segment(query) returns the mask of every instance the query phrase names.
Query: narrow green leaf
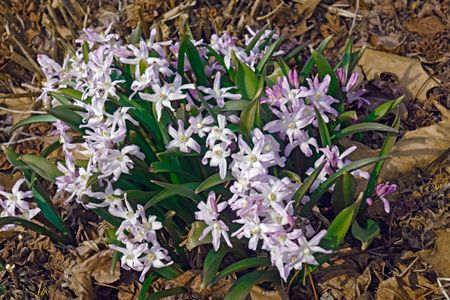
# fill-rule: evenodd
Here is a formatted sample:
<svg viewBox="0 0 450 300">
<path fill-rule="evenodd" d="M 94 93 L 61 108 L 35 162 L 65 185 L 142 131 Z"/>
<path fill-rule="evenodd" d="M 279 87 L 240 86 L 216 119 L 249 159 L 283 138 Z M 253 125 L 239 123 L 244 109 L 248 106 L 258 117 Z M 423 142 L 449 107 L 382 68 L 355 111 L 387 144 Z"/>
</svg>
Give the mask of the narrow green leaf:
<svg viewBox="0 0 450 300">
<path fill-rule="evenodd" d="M 260 102 L 259 99 L 255 99 L 248 103 L 247 105 L 241 113 L 240 116 L 240 128 L 242 132 L 248 135 L 253 128 L 255 123 L 255 119 Z"/>
<path fill-rule="evenodd" d="M 195 193 L 199 193 L 209 189 L 215 186 L 231 180 L 234 180 L 234 177 L 229 173 L 231 172 L 227 172 L 225 177 L 222 179 L 220 178 L 220 174 L 216 173 L 212 175 L 206 179 L 196 188 Z"/>
<path fill-rule="evenodd" d="M 156 272 L 150 272 L 144 281 L 142 285 L 142 287 L 138 297 L 138 300 L 145 300 L 146 298 L 146 296 L 153 282 L 158 276 Z"/>
<path fill-rule="evenodd" d="M 227 67 L 223 58 L 223 57 L 212 48 L 208 45 L 204 45 L 209 52 L 222 66 L 227 72 L 230 77 L 233 78 L 234 78 L 234 70 L 231 70 L 233 69 Z"/>
<path fill-rule="evenodd" d="M 319 77 L 323 80 L 325 76 L 329 75 L 331 79 L 330 82 L 329 86 L 328 93 L 336 98 L 341 99 L 343 95 L 341 89 L 340 91 L 339 82 L 333 69 L 329 63 L 322 54 L 319 53 L 315 51 L 312 52 L 312 57 L 317 67 L 319 75 Z"/>
<path fill-rule="evenodd" d="M 90 63 L 89 62 L 89 51 L 90 53 L 89 44 L 88 45 L 87 41 L 84 41 L 82 45 L 82 49 L 83 59 L 86 64 Z"/>
<path fill-rule="evenodd" d="M 178 195 L 188 198 L 198 203 L 202 201 L 202 199 L 199 195 L 195 194 L 194 190 L 193 190 L 189 188 L 184 185 L 178 184 L 174 184 L 162 182 L 160 181 L 152 180 L 151 182 L 162 187 L 166 189 L 174 192 Z"/>
<path fill-rule="evenodd" d="M 31 124 L 37 123 L 41 123 L 54 122 L 58 120 L 53 116 L 49 115 L 33 115 L 35 116 L 31 116 L 18 122 L 11 127 L 11 133 L 17 129 L 24 126 Z"/>
<path fill-rule="evenodd" d="M 23 161 L 35 172 L 40 176 L 45 179 L 53 183 L 56 181 L 56 178 L 64 174 L 60 171 L 59 171 L 55 164 L 51 162 L 45 158 L 40 156 L 26 154 L 20 156 L 19 159 Z"/>
<path fill-rule="evenodd" d="M 114 275 L 115 273 L 115 269 L 117 264 L 120 260 L 123 254 L 123 253 L 116 251 L 115 250 L 112 256 L 111 269 L 111 274 Z"/>
<path fill-rule="evenodd" d="M 348 111 L 344 112 L 338 116 L 337 121 L 340 123 L 347 121 L 357 120 L 358 118 L 356 111 L 352 110 L 350 111 Z"/>
<path fill-rule="evenodd" d="M 362 242 L 361 250 L 365 250 L 369 247 L 375 237 L 376 238 L 380 233 L 380 228 L 378 224 L 373 220 L 371 219 L 367 219 L 366 222 L 366 226 L 365 228 L 361 227 L 357 221 L 358 220 L 354 220 L 351 230 L 353 236 Z"/>
<path fill-rule="evenodd" d="M 347 78 L 345 79 L 348 79 L 352 70 L 352 58 L 353 42 L 353 38 L 351 37 L 349 37 L 346 43 L 345 50 L 344 48 L 344 53 L 342 61 L 342 69 L 343 69 L 345 73 Z"/>
<path fill-rule="evenodd" d="M 95 208 L 90 210 L 106 221 L 112 225 L 116 228 L 120 227 L 122 220 L 117 217 L 112 216 L 106 209 L 102 208 Z"/>
<path fill-rule="evenodd" d="M 332 202 L 334 214 L 337 215 L 341 211 L 347 207 L 353 204 L 356 192 L 357 182 L 353 175 L 345 171 L 337 180 L 333 193 L 332 198 Z"/>
<path fill-rule="evenodd" d="M 248 45 L 246 46 L 244 51 L 248 54 L 249 54 L 251 50 L 253 50 L 256 45 L 262 36 L 265 32 L 268 27 L 269 24 L 266 24 L 258 31 L 250 41 Z"/>
<path fill-rule="evenodd" d="M 192 174 L 182 169 L 178 166 L 173 164 L 169 161 L 157 161 L 150 164 L 150 172 L 157 173 L 176 173 L 180 175 L 189 180 L 194 180 L 194 181 L 199 179 L 199 177 Z"/>
<path fill-rule="evenodd" d="M 66 107 L 61 105 L 62 106 L 58 106 L 48 109 L 47 111 L 49 114 L 62 121 L 72 128 L 74 130 L 78 132 L 82 132 L 80 126 L 83 122 L 83 117 L 71 109 L 67 108 Z"/>
<path fill-rule="evenodd" d="M 312 56 L 308 58 L 308 59 L 304 65 L 299 75 L 301 78 L 303 83 L 304 83 L 306 78 L 309 77 L 312 70 L 314 66 L 314 61 L 312 57 Z M 316 50 L 316 52 L 321 54 L 327 47 L 329 43 L 332 39 L 334 35 L 330 35 L 321 42 Z"/>
<path fill-rule="evenodd" d="M 82 98 L 83 93 L 80 91 L 76 90 L 72 88 L 61 88 L 57 90 L 59 91 L 58 92 L 73 99 L 77 100 L 81 100 Z"/>
<path fill-rule="evenodd" d="M 21 226 L 28 229 L 32 230 L 40 234 L 50 237 L 53 241 L 57 243 L 70 244 L 71 240 L 67 237 L 59 234 L 40 225 L 28 220 L 17 217 L 9 216 L 11 217 L 0 217 L 0 228 L 6 225 L 12 224 Z"/>
<path fill-rule="evenodd" d="M 207 288 L 210 283 L 212 282 L 218 271 L 221 263 L 224 257 L 228 251 L 227 247 L 221 246 L 217 252 L 213 249 L 210 250 L 207 255 L 204 262 L 202 280 L 201 287 L 202 289 Z"/>
<path fill-rule="evenodd" d="M 60 93 L 54 92 L 53 92 L 48 93 L 59 102 L 63 105 L 70 105 L 71 103 L 71 101 L 66 97 Z"/>
<path fill-rule="evenodd" d="M 197 152 L 193 151 L 188 153 L 184 152 L 182 152 L 177 148 L 171 148 L 163 152 L 158 153 L 155 155 L 159 158 L 165 158 L 174 157 L 172 158 L 179 157 L 191 157 L 200 155 Z"/>
<path fill-rule="evenodd" d="M 383 160 L 387 159 L 389 157 L 377 157 L 375 158 L 368 158 L 359 160 L 348 164 L 343 167 L 336 172 L 332 174 L 329 178 L 320 184 L 318 188 L 313 192 L 308 203 L 301 208 L 300 215 L 303 216 L 308 216 L 312 208 L 318 201 L 323 194 L 328 191 L 328 190 L 335 182 L 344 172 L 350 172 L 363 167 L 377 162 Z"/>
<path fill-rule="evenodd" d="M 249 102 L 250 101 L 244 100 L 231 100 L 226 102 L 222 108 L 216 107 L 212 108 L 214 112 L 220 113 L 219 112 L 237 111 L 241 111 L 246 107 Z"/>
<path fill-rule="evenodd" d="M 143 208 L 147 209 L 157 204 L 162 201 L 178 194 L 173 190 L 169 189 L 165 189 L 161 191 L 160 191 L 149 200 Z M 185 187 L 190 190 L 196 189 L 195 188 L 199 185 L 196 183 L 186 183 L 182 184 L 178 184 Z"/>
<path fill-rule="evenodd" d="M 364 119 L 364 122 L 371 122 L 379 120 L 385 116 L 395 108 L 403 101 L 404 97 L 405 96 L 401 96 L 393 100 L 388 101 L 380 105 Z"/>
<path fill-rule="evenodd" d="M 210 105 L 204 98 L 202 93 L 198 88 L 196 85 L 196 91 L 200 101 L 202 104 L 202 105 L 213 118 L 217 121 L 217 115 Z"/>
<path fill-rule="evenodd" d="M 357 201 L 350 206 L 342 210 L 335 218 L 328 227 L 326 235 L 321 239 L 320 246 L 326 249 L 333 250 L 337 250 L 343 241 L 355 218 L 359 209 L 362 197 L 360 197 Z"/>
<path fill-rule="evenodd" d="M 213 283 L 220 281 L 221 279 L 240 271 L 247 270 L 251 268 L 263 267 L 272 265 L 271 264 L 271 262 L 270 258 L 266 257 L 250 257 L 241 260 L 232 264 L 225 268 L 217 274 L 218 275 L 214 278 Z"/>
<path fill-rule="evenodd" d="M 365 123 L 361 123 L 352 125 L 342 129 L 342 130 L 335 132 L 333 136 L 331 138 L 332 140 L 337 141 L 345 137 L 355 134 L 363 132 L 372 131 L 381 131 L 386 132 L 397 133 L 397 130 L 389 126 L 383 124 L 371 122 L 367 122 Z"/>
<path fill-rule="evenodd" d="M 183 273 L 175 264 L 171 264 L 171 265 L 161 268 L 155 268 L 154 271 L 159 274 L 163 277 L 168 280 L 171 280 L 175 278 Z"/>
<path fill-rule="evenodd" d="M 279 274 L 274 270 L 257 270 L 246 274 L 234 282 L 228 293 L 223 300 L 245 300 L 251 289 L 254 285 L 267 281 L 274 281 L 279 278 Z"/>
<path fill-rule="evenodd" d="M 323 147 L 329 146 L 330 148 L 332 145 L 330 134 L 327 125 L 324 121 L 320 113 L 316 107 L 314 107 L 315 112 L 317 121 L 318 121 L 320 138 L 321 138 L 321 143 Z"/>
<path fill-rule="evenodd" d="M 191 41 L 187 35 L 185 35 L 182 40 L 182 44 L 185 44 L 185 50 L 186 54 L 191 66 L 192 70 L 196 77 L 197 83 L 200 86 L 207 86 L 208 82 L 204 69 L 204 66 L 201 58 L 199 54 L 197 49 Z M 184 73 L 179 73 L 182 74 Z"/>
<path fill-rule="evenodd" d="M 256 66 L 256 71 L 260 74 L 264 69 L 269 60 L 270 59 L 271 59 L 276 50 L 279 48 L 282 43 L 284 39 L 285 35 L 284 34 L 279 38 L 265 51 L 263 56 Z"/>
<path fill-rule="evenodd" d="M 376 163 L 372 171 L 364 194 L 365 198 L 370 197 L 374 189 L 383 165 L 385 160 L 383 160 Z M 388 133 L 384 141 L 380 151 L 379 156 L 388 156 L 391 151 L 396 141 L 397 134 L 393 133 Z M 393 123 L 392 127 L 398 131 L 400 124 L 400 118 L 398 114 Z M 363 205 L 365 206 L 365 202 Z"/>
<path fill-rule="evenodd" d="M 244 99 L 249 100 L 253 100 L 257 98 L 261 94 L 264 83 L 263 77 L 259 76 L 247 65 L 239 60 L 232 51 L 232 55 L 236 68 L 236 75 L 234 79 L 236 85 L 240 91 Z"/>
<path fill-rule="evenodd" d="M 315 181 L 322 170 L 325 164 L 325 162 L 324 162 L 316 168 L 300 186 L 299 188 L 294 194 L 292 198 L 295 202 L 295 205 L 298 206 L 301 202 L 301 201 L 309 190 L 314 182 Z"/>
<path fill-rule="evenodd" d="M 211 244 L 212 242 L 212 238 L 211 234 L 209 234 L 202 240 L 199 239 L 202 234 L 204 230 L 207 226 L 205 222 L 201 221 L 197 221 L 193 223 L 192 222 L 191 228 L 186 239 L 184 243 L 189 252 L 190 251 L 200 245 L 207 244 Z"/>
</svg>

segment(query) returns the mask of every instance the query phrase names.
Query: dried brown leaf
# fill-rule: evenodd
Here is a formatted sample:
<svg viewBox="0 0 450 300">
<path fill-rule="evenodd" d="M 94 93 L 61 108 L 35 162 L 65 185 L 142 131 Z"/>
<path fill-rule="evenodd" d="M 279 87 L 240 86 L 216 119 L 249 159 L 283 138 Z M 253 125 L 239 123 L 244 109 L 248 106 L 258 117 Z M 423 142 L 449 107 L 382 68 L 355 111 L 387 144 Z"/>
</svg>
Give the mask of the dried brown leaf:
<svg viewBox="0 0 450 300">
<path fill-rule="evenodd" d="M 386 52 L 369 49 L 366 49 L 358 63 L 361 67 L 369 80 L 378 79 L 382 73 L 390 73 L 396 76 L 400 84 L 410 93 L 413 98 L 416 98 L 420 101 L 425 101 L 427 98 L 427 91 L 434 87 L 439 86 L 437 79 L 431 78 L 424 70 L 420 62 L 410 58 L 400 56 Z"/>
<path fill-rule="evenodd" d="M 412 33 L 416 33 L 422 36 L 433 36 L 446 30 L 446 26 L 442 23 L 439 17 L 433 15 L 419 19 L 413 19 L 405 23 L 405 28 Z"/>
<path fill-rule="evenodd" d="M 428 263 L 432 265 L 434 269 L 438 274 L 439 276 L 448 278 L 450 275 L 450 230 L 441 230 L 436 232 L 436 250 L 423 250 L 419 252 L 420 257 Z"/>
</svg>

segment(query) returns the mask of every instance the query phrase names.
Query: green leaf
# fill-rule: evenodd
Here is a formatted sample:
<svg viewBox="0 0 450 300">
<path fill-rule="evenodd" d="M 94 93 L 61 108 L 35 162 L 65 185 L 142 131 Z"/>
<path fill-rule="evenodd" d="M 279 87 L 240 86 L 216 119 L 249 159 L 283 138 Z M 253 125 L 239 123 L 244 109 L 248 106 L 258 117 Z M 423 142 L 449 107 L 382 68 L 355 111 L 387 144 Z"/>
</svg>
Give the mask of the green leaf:
<svg viewBox="0 0 450 300">
<path fill-rule="evenodd" d="M 162 201 L 178 194 L 174 190 L 168 189 L 164 189 L 152 197 L 146 204 L 144 208 L 147 209 L 157 204 Z M 196 189 L 195 188 L 199 185 L 196 183 L 186 183 L 182 184 L 178 184 L 185 187 L 190 190 Z"/>
<path fill-rule="evenodd" d="M 353 204 L 356 192 L 357 182 L 353 175 L 345 171 L 337 180 L 333 193 L 332 198 L 333 210 L 335 215 L 338 215 L 338 213 L 347 207 Z"/>
<path fill-rule="evenodd" d="M 54 122 L 58 120 L 54 116 L 48 115 L 34 115 L 22 120 L 21 120 L 15 124 L 11 127 L 11 133 L 17 129 L 24 126 L 31 124 L 37 123 L 41 123 Z"/>
<path fill-rule="evenodd" d="M 312 194 L 308 203 L 302 207 L 300 212 L 301 216 L 308 216 L 312 208 L 318 201 L 323 194 L 328 191 L 328 190 L 335 182 L 344 172 L 350 172 L 363 167 L 377 162 L 383 160 L 387 159 L 389 157 L 378 157 L 376 158 L 368 158 L 359 160 L 348 164 L 344 166 L 333 174 L 323 182 L 319 186 Z"/>
<path fill-rule="evenodd" d="M 370 245 L 374 238 L 378 236 L 380 233 L 380 228 L 378 224 L 373 220 L 371 219 L 367 219 L 365 228 L 361 227 L 357 221 L 358 220 L 354 220 L 351 230 L 353 236 L 362 242 L 361 250 L 366 250 Z"/>
<path fill-rule="evenodd" d="M 12 224 L 21 226 L 36 232 L 40 234 L 45 235 L 51 238 L 54 242 L 59 243 L 67 244 L 71 243 L 71 239 L 66 236 L 57 233 L 31 221 L 18 217 L 9 216 L 7 217 L 0 217 L 0 228 L 6 225 Z"/>
<path fill-rule="evenodd" d="M 315 51 L 312 51 L 312 57 L 314 61 L 317 66 L 319 77 L 323 80 L 326 75 L 329 75 L 331 79 L 330 82 L 329 86 L 328 93 L 336 98 L 341 99 L 343 95 L 341 89 L 340 91 L 339 82 L 336 76 L 335 72 L 329 63 L 322 54 L 319 53 Z"/>
<path fill-rule="evenodd" d="M 324 121 L 320 113 L 316 107 L 314 105 L 314 108 L 319 127 L 319 130 L 321 141 L 322 146 L 324 147 L 328 146 L 331 147 L 332 145 L 330 134 L 326 123 Z"/>
<path fill-rule="evenodd" d="M 171 296 L 174 296 L 185 293 L 186 291 L 187 290 L 183 287 L 174 287 L 176 288 L 172 288 L 157 292 L 153 293 L 145 299 L 148 300 L 153 300 L 166 299 Z"/>
<path fill-rule="evenodd" d="M 370 197 L 374 189 L 383 165 L 384 164 L 384 160 L 376 163 L 372 171 L 365 191 L 364 197 L 366 198 Z M 394 133 L 388 133 L 384 141 L 380 151 L 379 156 L 387 156 L 391 151 L 396 141 L 397 135 Z M 398 131 L 400 124 L 400 118 L 398 114 L 393 123 L 392 127 Z M 365 206 L 365 202 L 363 205 Z"/>
<path fill-rule="evenodd" d="M 259 76 L 247 65 L 239 60 L 232 51 L 232 56 L 236 67 L 236 71 L 234 80 L 236 85 L 240 91 L 244 99 L 250 100 L 254 100 L 261 94 L 264 83 L 263 77 Z"/>
<path fill-rule="evenodd" d="M 112 257 L 111 268 L 111 274 L 114 275 L 115 273 L 115 269 L 117 264 L 120 260 L 123 254 L 123 253 L 116 251 L 115 250 Z"/>
<path fill-rule="evenodd" d="M 342 210 L 331 223 L 328 227 L 326 235 L 321 239 L 320 246 L 326 249 L 333 250 L 337 250 L 343 241 L 355 218 L 359 209 L 362 197 L 359 199 L 350 206 Z"/>
<path fill-rule="evenodd" d="M 270 58 L 272 58 L 272 57 L 274 53 L 280 46 L 284 39 L 285 35 L 284 34 L 279 38 L 265 51 L 263 56 L 256 66 L 256 71 L 260 74 L 261 74 Z"/>
<path fill-rule="evenodd" d="M 83 93 L 80 91 L 70 88 L 62 88 L 58 89 L 58 92 L 73 99 L 77 100 L 81 100 L 82 98 Z"/>
<path fill-rule="evenodd" d="M 246 46 L 244 51 L 248 54 L 249 54 L 251 50 L 253 50 L 256 45 L 262 36 L 265 32 L 268 27 L 269 24 L 266 24 L 258 31 L 250 41 L 248 45 Z"/>
<path fill-rule="evenodd" d="M 157 173 L 176 173 L 187 179 L 192 180 L 198 180 L 198 176 L 196 176 L 182 169 L 178 166 L 173 164 L 169 161 L 157 161 L 150 164 L 150 172 Z"/>
<path fill-rule="evenodd" d="M 276 281 L 279 277 L 277 271 L 273 270 L 257 270 L 246 274 L 234 282 L 228 293 L 223 300 L 245 300 L 251 289 L 255 285 L 267 281 Z"/>
<path fill-rule="evenodd" d="M 364 119 L 364 122 L 371 122 L 379 120 L 385 116 L 395 108 L 403 101 L 404 97 L 405 96 L 401 96 L 396 99 L 388 101 L 380 105 Z"/>
<path fill-rule="evenodd" d="M 215 186 L 231 180 L 234 180 L 234 177 L 229 173 L 231 172 L 227 172 L 225 177 L 222 179 L 220 178 L 220 174 L 216 173 L 212 175 L 206 179 L 196 188 L 195 193 L 199 193 L 209 189 Z"/>
<path fill-rule="evenodd" d="M 309 190 L 314 182 L 315 181 L 322 170 L 325 164 L 325 162 L 324 162 L 316 168 L 300 186 L 299 188 L 294 194 L 292 198 L 295 202 L 295 205 L 298 206 L 301 202 L 301 201 Z"/>
<path fill-rule="evenodd" d="M 214 278 L 213 283 L 220 281 L 221 279 L 240 271 L 249 270 L 247 269 L 253 268 L 269 266 L 271 265 L 271 261 L 270 258 L 266 257 L 250 257 L 241 260 L 232 264 L 225 268 L 217 274 L 218 275 Z"/>
<path fill-rule="evenodd" d="M 88 41 L 84 41 L 82 45 L 82 51 L 84 63 L 87 64 L 89 63 L 89 51 L 90 53 L 89 44 L 86 42 Z"/>
<path fill-rule="evenodd" d="M 138 300 L 145 300 L 149 289 L 150 289 L 151 285 L 153 282 L 158 276 L 156 272 L 150 272 L 144 281 L 142 285 L 142 287 L 139 293 Z"/>
<path fill-rule="evenodd" d="M 183 38 L 181 43 L 184 44 L 185 50 L 185 52 L 190 63 L 192 70 L 195 75 L 197 82 L 198 86 L 207 86 L 208 83 L 206 75 L 204 70 L 204 66 L 201 58 L 196 47 L 194 45 L 190 40 L 190 39 L 186 34 Z M 185 72 L 183 72 L 179 74 L 183 74 Z M 180 48 L 181 50 L 181 45 Z M 181 54 L 180 52 L 179 55 Z"/>
<path fill-rule="evenodd" d="M 197 156 L 200 154 L 194 151 L 188 153 L 184 152 L 182 152 L 177 148 L 171 148 L 167 150 L 166 151 L 157 153 L 156 156 L 161 159 L 161 158 L 178 157 L 190 157 Z"/>
<path fill-rule="evenodd" d="M 208 45 L 204 45 L 205 47 L 209 52 L 222 66 L 226 71 L 231 78 L 234 78 L 235 74 L 234 70 L 232 68 L 228 68 L 226 65 L 224 60 L 223 57 L 212 48 Z"/>
<path fill-rule="evenodd" d="M 248 135 L 253 128 L 255 123 L 255 119 L 260 103 L 259 99 L 255 99 L 248 103 L 247 105 L 241 113 L 240 116 L 240 128 L 242 132 Z"/>
<path fill-rule="evenodd" d="M 154 269 L 155 272 L 159 274 L 163 277 L 168 280 L 171 280 L 177 277 L 182 274 L 182 272 L 175 264 L 171 264 L 171 265 L 161 268 Z"/>
<path fill-rule="evenodd" d="M 348 79 L 352 70 L 352 58 L 353 42 L 353 38 L 351 37 L 349 37 L 346 43 L 346 44 L 342 61 L 342 69 L 344 70 L 346 77 L 346 79 Z"/>
<path fill-rule="evenodd" d="M 212 242 L 212 238 L 211 234 L 209 234 L 202 240 L 199 239 L 207 225 L 205 222 L 201 221 L 197 221 L 193 223 L 192 222 L 191 228 L 188 234 L 188 236 L 184 243 L 189 252 L 190 251 L 200 245 L 207 244 L 211 244 Z"/>
<path fill-rule="evenodd" d="M 224 257 L 228 251 L 227 247 L 221 246 L 217 252 L 213 249 L 211 249 L 206 257 L 204 262 L 202 279 L 201 288 L 203 289 L 207 288 L 210 283 L 212 282 L 218 271 L 221 263 Z"/>
<path fill-rule="evenodd" d="M 305 78 L 309 77 L 315 63 L 311 55 L 308 59 L 304 65 L 299 75 L 302 79 L 303 82 L 305 82 Z M 333 35 L 330 35 L 321 42 L 316 50 L 317 53 L 321 54 L 327 47 L 329 43 L 333 37 Z"/>
<path fill-rule="evenodd" d="M 340 123 L 347 121 L 357 120 L 358 118 L 356 111 L 352 110 L 350 111 L 348 111 L 344 112 L 338 116 L 337 121 Z"/>
<path fill-rule="evenodd" d="M 365 122 L 367 123 L 361 123 L 352 125 L 345 128 L 335 133 L 331 138 L 331 139 L 336 141 L 348 136 L 359 133 L 363 132 L 372 131 L 381 131 L 386 132 L 397 133 L 397 130 L 389 126 L 383 124 L 370 122 Z"/>
<path fill-rule="evenodd" d="M 214 112 L 220 113 L 219 112 L 237 111 L 241 111 L 246 107 L 249 102 L 250 101 L 244 100 L 231 100 L 226 102 L 222 108 L 216 107 L 212 108 Z"/>
<path fill-rule="evenodd" d="M 70 105 L 71 103 L 69 99 L 60 93 L 54 92 L 50 92 L 49 94 L 63 105 Z"/>
<path fill-rule="evenodd" d="M 199 99 L 202 104 L 202 105 L 213 118 L 217 121 L 217 115 L 210 105 L 205 99 L 203 96 L 202 92 L 199 90 L 197 86 L 196 87 L 196 91 Z"/>
<path fill-rule="evenodd" d="M 201 202 L 202 198 L 198 195 L 191 189 L 185 186 L 185 185 L 178 184 L 174 184 L 153 180 L 151 182 L 164 188 L 168 190 L 172 191 L 176 194 L 190 199 L 197 203 Z"/>
<path fill-rule="evenodd" d="M 49 114 L 62 121 L 72 128 L 74 130 L 81 133 L 82 131 L 80 127 L 80 126 L 83 122 L 83 117 L 66 106 L 60 105 L 62 106 L 58 106 L 48 109 L 47 111 Z"/>
<path fill-rule="evenodd" d="M 56 181 L 56 178 L 64 174 L 60 171 L 59 171 L 55 164 L 51 162 L 44 157 L 26 154 L 20 156 L 19 159 L 23 161 L 35 172 L 40 176 L 45 179 L 53 183 Z"/>
<path fill-rule="evenodd" d="M 112 216 L 106 209 L 102 208 L 95 208 L 90 210 L 106 221 L 112 225 L 116 228 L 120 227 L 122 221 L 120 218 Z"/>
</svg>

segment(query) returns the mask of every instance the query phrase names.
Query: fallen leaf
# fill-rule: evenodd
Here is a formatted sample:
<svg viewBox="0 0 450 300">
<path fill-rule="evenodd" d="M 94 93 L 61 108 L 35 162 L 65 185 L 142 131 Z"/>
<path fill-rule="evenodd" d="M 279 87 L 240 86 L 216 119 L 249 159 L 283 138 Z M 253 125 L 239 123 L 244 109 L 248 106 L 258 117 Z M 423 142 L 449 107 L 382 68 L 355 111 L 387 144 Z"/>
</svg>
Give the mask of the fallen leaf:
<svg viewBox="0 0 450 300">
<path fill-rule="evenodd" d="M 390 154 L 391 158 L 387 159 L 379 176 L 379 182 L 397 180 L 399 177 L 410 173 L 417 169 L 421 169 L 427 166 L 445 151 L 450 148 L 450 112 L 444 107 L 435 101 L 434 104 L 440 111 L 442 115 L 442 121 L 433 125 L 416 129 L 408 132 L 397 142 Z M 355 144 L 358 148 L 348 157 L 352 160 L 356 160 L 371 157 L 378 156 L 378 150 L 373 150 L 361 143 L 344 139 L 340 141 L 343 146 L 348 147 Z M 364 170 L 370 170 L 373 166 L 367 166 Z"/>
<path fill-rule="evenodd" d="M 369 49 L 366 49 L 358 63 L 360 65 L 368 80 L 379 79 L 381 73 L 390 73 L 396 76 L 399 82 L 411 95 L 413 99 L 416 98 L 420 101 L 425 101 L 427 98 L 427 91 L 434 87 L 439 86 L 437 79 L 431 78 L 424 70 L 419 61 L 409 58 L 400 56 L 386 52 Z"/>
<path fill-rule="evenodd" d="M 440 277 L 450 277 L 450 230 L 441 230 L 436 232 L 436 250 L 423 250 L 419 252 L 420 257 L 428 263 L 432 265 L 434 270 L 437 272 Z"/>
<path fill-rule="evenodd" d="M 72 275 L 70 286 L 70 288 L 80 300 L 94 299 L 93 277 L 98 282 L 104 284 L 109 284 L 117 281 L 120 277 L 120 267 L 117 263 L 114 275 L 111 272 L 111 267 L 113 250 L 104 250 L 106 251 L 99 252 L 79 264 L 74 266 L 71 271 Z"/>
<path fill-rule="evenodd" d="M 439 17 L 433 15 L 429 16 L 419 19 L 413 19 L 405 23 L 404 25 L 407 30 L 413 33 L 417 33 L 421 36 L 434 36 L 439 33 L 445 31 L 446 27 L 441 21 Z"/>
<path fill-rule="evenodd" d="M 413 300 L 417 298 L 414 292 L 410 287 L 405 284 L 401 278 L 393 277 L 383 281 L 379 284 L 378 289 L 376 295 L 376 300 Z"/>
</svg>

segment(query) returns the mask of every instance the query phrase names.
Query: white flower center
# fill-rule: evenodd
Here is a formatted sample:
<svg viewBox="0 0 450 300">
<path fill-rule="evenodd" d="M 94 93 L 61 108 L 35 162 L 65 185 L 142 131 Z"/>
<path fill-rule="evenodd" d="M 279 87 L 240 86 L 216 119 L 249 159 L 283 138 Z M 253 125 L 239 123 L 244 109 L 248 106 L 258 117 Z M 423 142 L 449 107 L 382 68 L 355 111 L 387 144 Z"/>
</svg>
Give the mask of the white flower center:
<svg viewBox="0 0 450 300">
<path fill-rule="evenodd" d="M 147 256 L 148 261 L 153 262 L 156 258 L 156 257 L 153 253 L 149 253 Z"/>
<path fill-rule="evenodd" d="M 291 129 L 295 129 L 297 127 L 295 123 L 293 122 L 292 122 L 288 124 L 288 128 Z"/>
<path fill-rule="evenodd" d="M 277 195 L 275 193 L 271 192 L 267 195 L 267 197 L 269 201 L 273 201 L 277 200 Z"/>
<path fill-rule="evenodd" d="M 186 136 L 182 135 L 179 137 L 179 140 L 183 143 L 187 142 L 187 140 L 188 140 Z"/>
</svg>

